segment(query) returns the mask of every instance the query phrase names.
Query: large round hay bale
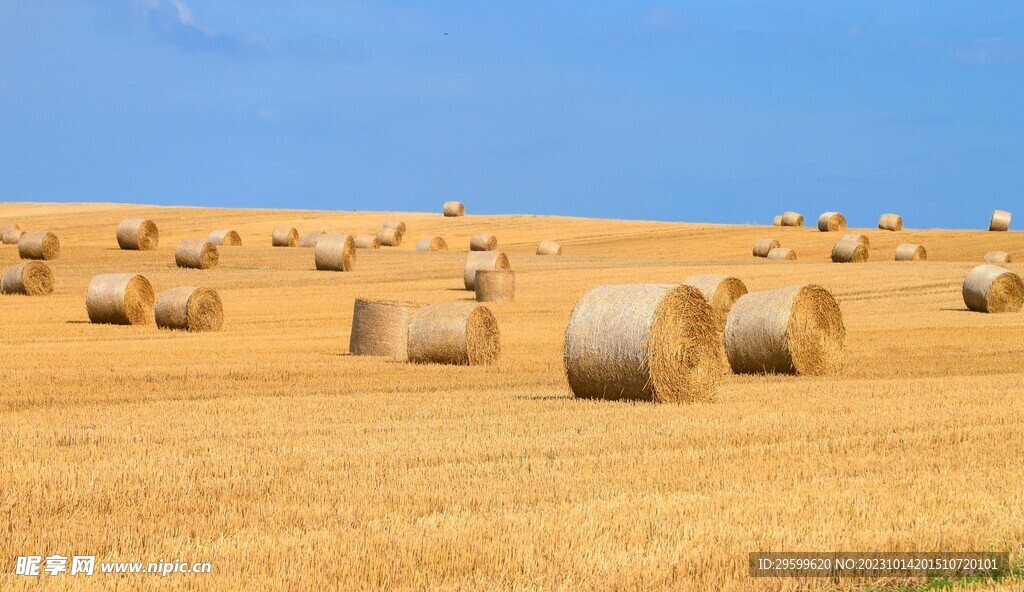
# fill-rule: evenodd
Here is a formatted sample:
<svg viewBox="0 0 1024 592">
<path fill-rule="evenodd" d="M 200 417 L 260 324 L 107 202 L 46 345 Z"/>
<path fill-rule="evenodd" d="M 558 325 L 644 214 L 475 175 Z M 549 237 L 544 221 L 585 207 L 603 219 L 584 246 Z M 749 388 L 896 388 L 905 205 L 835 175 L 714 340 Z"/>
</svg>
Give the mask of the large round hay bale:
<svg viewBox="0 0 1024 592">
<path fill-rule="evenodd" d="M 782 226 L 782 218 L 784 218 L 780 215 L 774 216 L 772 225 L 774 226 Z"/>
<path fill-rule="evenodd" d="M 354 268 L 356 259 L 356 251 L 354 239 L 351 235 L 343 234 L 325 234 L 318 239 L 315 249 L 315 265 L 317 270 L 344 271 L 350 271 Z"/>
<path fill-rule="evenodd" d="M 859 243 L 870 249 L 870 241 L 867 235 L 861 234 L 848 234 L 843 236 L 841 240 L 851 240 Z"/>
<path fill-rule="evenodd" d="M 967 276 L 963 284 L 962 291 L 964 302 L 971 311 L 994 313 L 1015 312 L 1020 311 L 1024 302 L 1024 281 L 1016 274 L 1004 268 L 994 265 L 981 265 L 972 269 Z"/>
<path fill-rule="evenodd" d="M 804 218 L 800 213 L 788 211 L 782 214 L 781 225 L 783 226 L 802 227 L 804 224 Z"/>
<path fill-rule="evenodd" d="M 215 245 L 230 246 L 241 246 L 242 242 L 239 233 L 233 230 L 215 230 L 210 233 L 208 240 Z"/>
<path fill-rule="evenodd" d="M 381 243 L 377 235 L 354 235 L 354 242 L 356 249 L 378 249 L 381 247 Z"/>
<path fill-rule="evenodd" d="M 994 210 L 990 220 L 990 224 L 989 231 L 1008 231 L 1010 226 L 1011 218 L 1011 213 L 1006 211 L 998 210 Z"/>
<path fill-rule="evenodd" d="M 817 224 L 819 231 L 826 232 L 832 232 L 845 230 L 847 225 L 847 221 L 845 217 L 842 213 L 829 211 L 820 215 Z"/>
<path fill-rule="evenodd" d="M 294 228 L 275 228 L 272 233 L 272 246 L 277 247 L 296 247 L 298 243 L 298 231 Z"/>
<path fill-rule="evenodd" d="M 570 387 L 577 398 L 622 399 L 680 403 L 712 400 L 717 392 L 724 366 L 720 335 L 714 312 L 697 287 L 683 285 L 604 285 L 588 290 L 574 306 L 566 332 L 564 359 Z"/>
<path fill-rule="evenodd" d="M 14 266 L 7 269 L 0 280 L 0 291 L 4 294 L 21 294 L 31 296 L 48 295 L 53 292 L 54 277 L 52 271 L 46 264 L 39 261 L 28 261 Z"/>
<path fill-rule="evenodd" d="M 754 244 L 752 253 L 754 257 L 767 257 L 769 252 L 774 249 L 781 247 L 781 244 L 778 240 L 769 238 L 758 239 Z"/>
<path fill-rule="evenodd" d="M 407 229 L 405 221 L 400 221 L 388 220 L 383 223 L 382 228 L 392 228 L 398 230 L 403 236 Z"/>
<path fill-rule="evenodd" d="M 696 275 L 687 279 L 682 284 L 698 289 L 711 306 L 720 328 L 724 328 L 725 323 L 729 312 L 737 299 L 748 292 L 747 288 L 741 279 L 721 274 Z"/>
<path fill-rule="evenodd" d="M 474 280 L 475 296 L 477 302 L 514 302 L 516 282 L 516 276 L 514 271 L 510 269 L 481 269 L 476 271 Z"/>
<path fill-rule="evenodd" d="M 198 332 L 203 331 L 219 331 L 223 324 L 223 306 L 217 291 L 206 287 L 185 286 L 173 288 L 166 291 L 157 299 L 155 306 L 155 317 L 157 326 L 161 328 Z"/>
<path fill-rule="evenodd" d="M 487 252 L 472 252 L 468 254 L 464 269 L 464 281 L 465 289 L 471 291 L 475 291 L 475 275 L 477 270 L 484 269 L 509 269 L 510 265 L 507 257 L 503 252 L 489 251 Z"/>
<path fill-rule="evenodd" d="M 0 231 L 0 242 L 7 245 L 17 245 L 20 238 L 25 232 L 16 224 L 12 224 L 4 227 Z"/>
<path fill-rule="evenodd" d="M 463 216 L 465 213 L 465 208 L 463 202 L 451 201 L 443 203 L 443 215 L 446 217 L 454 217 Z"/>
<path fill-rule="evenodd" d="M 326 234 L 326 232 L 322 230 L 309 232 L 302 235 L 298 242 L 298 246 L 301 248 L 315 248 L 318 239 L 322 236 Z"/>
<path fill-rule="evenodd" d="M 770 250 L 767 255 L 767 259 L 772 260 L 797 260 L 796 252 L 789 248 L 779 247 Z"/>
<path fill-rule="evenodd" d="M 445 240 L 441 236 L 424 237 L 418 241 L 415 248 L 416 251 L 448 251 L 448 246 Z"/>
<path fill-rule="evenodd" d="M 376 356 L 383 356 L 406 359 L 408 352 L 408 334 L 412 318 L 421 305 L 390 301 L 378 301 L 358 298 L 355 300 L 349 348 L 351 355 Z"/>
<path fill-rule="evenodd" d="M 881 216 L 878 223 L 878 228 L 883 230 L 896 231 L 901 231 L 903 228 L 903 221 L 902 217 L 896 214 L 887 213 Z"/>
<path fill-rule="evenodd" d="M 410 362 L 470 365 L 488 365 L 496 362 L 500 354 L 500 336 L 496 318 L 486 306 L 476 303 L 459 302 L 426 306 L 416 312 L 409 327 L 408 340 L 408 358 Z"/>
<path fill-rule="evenodd" d="M 921 245 L 906 243 L 898 246 L 895 252 L 895 261 L 918 261 L 927 260 L 927 254 L 925 248 Z"/>
<path fill-rule="evenodd" d="M 156 225 L 152 220 L 137 218 L 121 220 L 117 228 L 116 236 L 119 247 L 123 250 L 151 250 L 157 248 L 159 241 L 159 233 Z"/>
<path fill-rule="evenodd" d="M 185 238 L 180 241 L 175 251 L 175 261 L 177 266 L 182 268 L 203 269 L 208 269 L 216 267 L 219 262 L 219 252 L 216 246 L 212 242 L 201 239 L 191 238 Z"/>
<path fill-rule="evenodd" d="M 844 238 L 836 243 L 832 250 L 831 257 L 833 262 L 842 263 L 856 263 L 867 262 L 869 257 L 869 249 L 863 244 L 854 239 L 848 239 Z"/>
<path fill-rule="evenodd" d="M 1012 263 L 1012 256 L 1009 252 L 1001 251 L 990 251 L 985 254 L 983 258 L 984 262 L 995 265 L 1000 265 Z"/>
<path fill-rule="evenodd" d="M 130 325 L 141 325 L 153 322 L 155 295 L 150 282 L 143 276 L 130 273 L 124 274 L 104 274 L 95 276 L 90 282 L 87 293 L 86 305 L 89 318 L 92 323 L 100 323 Z"/>
<path fill-rule="evenodd" d="M 497 247 L 497 239 L 493 235 L 483 232 L 479 232 L 471 235 L 470 248 L 471 251 L 494 251 Z"/>
<path fill-rule="evenodd" d="M 842 367 L 844 352 L 845 329 L 840 308 L 830 293 L 824 288 L 814 285 L 798 285 L 769 291 L 749 293 L 738 300 L 730 311 L 725 330 L 725 344 L 730 365 L 735 373 L 783 373 L 807 375 L 823 375 L 838 372 Z"/>
<path fill-rule="evenodd" d="M 381 246 L 401 246 L 403 235 L 397 228 L 382 228 L 378 233 L 376 237 L 378 240 Z"/>
<path fill-rule="evenodd" d="M 537 255 L 562 255 L 562 248 L 560 244 L 551 240 L 543 240 L 538 244 Z"/>
<path fill-rule="evenodd" d="M 58 258 L 61 250 L 59 241 L 56 235 L 50 232 L 35 232 L 22 234 L 19 239 L 18 246 L 19 256 L 23 259 L 50 260 Z"/>
</svg>

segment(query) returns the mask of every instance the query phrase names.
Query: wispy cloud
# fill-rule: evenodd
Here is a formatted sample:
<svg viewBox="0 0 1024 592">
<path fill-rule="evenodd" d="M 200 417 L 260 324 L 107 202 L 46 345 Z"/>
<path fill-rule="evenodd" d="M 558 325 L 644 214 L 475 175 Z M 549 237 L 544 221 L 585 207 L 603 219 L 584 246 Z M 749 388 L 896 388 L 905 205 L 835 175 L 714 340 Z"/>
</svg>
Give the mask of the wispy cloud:
<svg viewBox="0 0 1024 592">
<path fill-rule="evenodd" d="M 918 47 L 924 51 L 939 52 L 947 55 L 957 63 L 975 67 L 987 67 L 1011 64 L 1024 64 L 1024 48 L 1009 42 L 998 36 L 992 36 L 973 40 L 965 43 L 950 43 L 936 42 L 929 39 L 923 39 L 918 42 Z"/>
<path fill-rule="evenodd" d="M 200 22 L 188 4 L 183 0 L 145 0 L 138 6 L 142 18 L 153 32 L 160 40 L 185 51 L 196 52 L 245 53 L 262 50 L 263 40 L 257 36 L 242 37 L 218 31 Z"/>
</svg>

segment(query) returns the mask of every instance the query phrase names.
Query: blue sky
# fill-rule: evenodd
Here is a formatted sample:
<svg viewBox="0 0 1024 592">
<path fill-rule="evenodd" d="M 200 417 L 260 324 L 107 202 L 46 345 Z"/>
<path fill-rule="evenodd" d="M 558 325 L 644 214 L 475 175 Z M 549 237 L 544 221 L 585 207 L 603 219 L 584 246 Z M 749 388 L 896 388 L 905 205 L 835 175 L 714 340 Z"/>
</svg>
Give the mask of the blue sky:
<svg viewBox="0 0 1024 592">
<path fill-rule="evenodd" d="M 462 199 L 473 213 L 529 213 L 719 222 L 766 222 L 783 209 L 801 210 L 809 219 L 830 208 L 845 211 L 853 226 L 873 225 L 882 211 L 900 211 L 910 227 L 985 227 L 992 208 L 1023 210 L 1024 184 L 1024 2 L 880 1 L 534 2 L 368 2 L 232 0 L 0 0 L 0 200 L 105 201 L 199 205 L 434 211 L 447 199 Z"/>
</svg>

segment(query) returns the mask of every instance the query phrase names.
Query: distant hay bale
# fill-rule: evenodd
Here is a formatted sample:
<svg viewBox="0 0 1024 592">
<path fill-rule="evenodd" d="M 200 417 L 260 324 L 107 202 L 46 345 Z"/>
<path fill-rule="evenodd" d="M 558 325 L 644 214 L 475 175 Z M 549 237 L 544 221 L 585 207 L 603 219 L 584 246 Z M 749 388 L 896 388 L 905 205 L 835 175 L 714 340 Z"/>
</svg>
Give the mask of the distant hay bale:
<svg viewBox="0 0 1024 592">
<path fill-rule="evenodd" d="M 543 240 L 538 244 L 537 255 L 562 255 L 562 248 L 560 244 L 551 240 Z"/>
<path fill-rule="evenodd" d="M 867 262 L 869 257 L 869 248 L 855 239 L 851 239 L 843 238 L 834 245 L 831 255 L 832 261 L 838 263 L 856 263 Z"/>
<path fill-rule="evenodd" d="M 183 286 L 166 290 L 155 302 L 155 316 L 157 327 L 194 332 L 219 331 L 222 327 L 224 318 L 222 302 L 217 291 L 206 287 Z"/>
<path fill-rule="evenodd" d="M 463 216 L 465 213 L 465 208 L 463 202 L 451 201 L 443 203 L 443 215 L 446 217 L 454 217 Z"/>
<path fill-rule="evenodd" d="M 1020 311 L 1024 302 L 1024 281 L 1016 274 L 1004 268 L 994 265 L 981 265 L 972 269 L 967 276 L 963 284 L 962 291 L 964 302 L 970 310 L 978 312 L 999 313 Z"/>
<path fill-rule="evenodd" d="M 730 365 L 735 373 L 782 373 L 806 375 L 824 375 L 838 372 L 842 367 L 844 352 L 845 329 L 840 308 L 830 293 L 824 288 L 814 285 L 797 285 L 769 291 L 748 293 L 736 302 L 729 315 L 725 331 L 725 344 Z"/>
<path fill-rule="evenodd" d="M 781 244 L 778 240 L 769 238 L 758 239 L 754 244 L 752 253 L 754 257 L 767 257 L 769 252 L 774 249 L 781 247 Z"/>
<path fill-rule="evenodd" d="M 309 232 L 302 235 L 298 242 L 298 246 L 301 248 L 315 248 L 318 239 L 327 233 L 322 230 L 318 231 Z"/>
<path fill-rule="evenodd" d="M 476 302 L 514 302 L 516 282 L 516 276 L 514 271 L 510 269 L 481 269 L 476 271 L 474 283 Z"/>
<path fill-rule="evenodd" d="M 318 239 L 315 249 L 315 265 L 317 270 L 342 271 L 350 271 L 354 268 L 356 259 L 356 251 L 354 239 L 351 235 L 343 234 L 325 234 Z"/>
<path fill-rule="evenodd" d="M 448 251 L 448 246 L 445 240 L 441 236 L 424 237 L 418 241 L 415 248 L 416 251 Z"/>
<path fill-rule="evenodd" d="M 405 234 L 407 229 L 405 221 L 396 221 L 390 220 L 383 223 L 382 228 L 390 228 L 397 229 L 401 234 Z"/>
<path fill-rule="evenodd" d="M 743 282 L 737 278 L 719 274 L 710 274 L 690 277 L 683 282 L 684 284 L 698 289 L 708 302 L 715 314 L 716 320 L 720 329 L 724 329 L 728 314 L 736 300 L 748 292 L 747 288 Z"/>
<path fill-rule="evenodd" d="M 819 231 L 826 232 L 832 232 L 845 230 L 847 225 L 847 221 L 845 217 L 842 213 L 829 211 L 820 215 L 817 224 Z"/>
<path fill-rule="evenodd" d="M 180 241 L 175 251 L 175 261 L 177 266 L 182 268 L 203 269 L 210 269 L 216 267 L 219 262 L 219 252 L 216 246 L 211 242 L 203 239 L 185 238 Z"/>
<path fill-rule="evenodd" d="M 92 323 L 99 323 L 129 325 L 141 325 L 153 322 L 155 296 L 151 284 L 144 276 L 127 273 L 125 274 L 104 274 L 95 276 L 90 282 L 87 293 L 86 305 L 89 318 Z"/>
<path fill-rule="evenodd" d="M 779 247 L 770 250 L 767 255 L 767 259 L 772 260 L 797 260 L 796 252 L 789 248 Z"/>
<path fill-rule="evenodd" d="M 878 223 L 878 228 L 882 230 L 897 231 L 901 231 L 903 228 L 903 220 L 901 216 L 889 213 L 881 216 Z"/>
<path fill-rule="evenodd" d="M 157 248 L 159 241 L 159 233 L 156 225 L 152 220 L 137 218 L 129 218 L 121 221 L 117 227 L 116 236 L 119 247 L 123 250 L 151 250 Z"/>
<path fill-rule="evenodd" d="M 23 259 L 50 260 L 58 258 L 61 250 L 59 241 L 56 235 L 50 232 L 41 232 L 23 233 L 19 239 L 18 246 L 19 256 Z"/>
<path fill-rule="evenodd" d="M 469 291 L 475 291 L 475 275 L 477 270 L 484 269 L 509 269 L 510 265 L 507 257 L 503 252 L 489 251 L 487 252 L 472 252 L 468 254 L 464 269 L 464 281 L 465 289 Z"/>
<path fill-rule="evenodd" d="M 987 263 L 997 265 L 1012 263 L 1012 257 L 1010 253 L 1003 251 L 990 251 L 985 254 L 983 260 Z"/>
<path fill-rule="evenodd" d="M 804 217 L 799 213 L 789 211 L 791 212 L 784 212 L 781 219 L 781 226 L 803 227 L 804 223 Z"/>
<path fill-rule="evenodd" d="M 232 246 L 241 246 L 242 242 L 239 233 L 233 230 L 216 230 L 210 233 L 208 240 L 215 245 Z"/>
<path fill-rule="evenodd" d="M 920 261 L 927 260 L 927 254 L 925 249 L 923 246 L 915 244 L 907 243 L 898 246 L 895 252 L 895 261 Z"/>
<path fill-rule="evenodd" d="M 377 235 L 354 235 L 354 242 L 356 249 L 378 249 L 381 247 L 381 243 Z"/>
<path fill-rule="evenodd" d="M 866 235 L 862 234 L 848 234 L 843 236 L 841 240 L 852 240 L 861 244 L 870 249 L 870 240 Z"/>
<path fill-rule="evenodd" d="M 406 359 L 408 354 L 408 334 L 412 319 L 420 305 L 391 301 L 356 298 L 354 307 L 349 349 L 351 355 L 366 356 L 382 356 Z"/>
<path fill-rule="evenodd" d="M 990 220 L 990 224 L 989 231 L 1008 231 L 1010 226 L 1011 218 L 1011 213 L 1006 211 L 998 210 L 994 210 Z"/>
<path fill-rule="evenodd" d="M 17 245 L 20 238 L 25 232 L 16 224 L 12 224 L 4 227 L 0 231 L 0 242 L 7 245 Z"/>
<path fill-rule="evenodd" d="M 773 218 L 773 226 L 783 226 L 782 221 L 783 217 L 780 215 L 778 215 Z"/>
<path fill-rule="evenodd" d="M 470 248 L 471 251 L 494 251 L 497 247 L 497 239 L 493 235 L 483 232 L 479 232 L 471 235 Z"/>
<path fill-rule="evenodd" d="M 489 365 L 495 363 L 500 355 L 500 336 L 497 322 L 493 314 L 486 306 L 476 303 L 459 302 L 426 306 L 416 312 L 409 327 L 408 340 L 408 358 L 410 362 L 467 365 Z"/>
<path fill-rule="evenodd" d="M 685 285 L 603 285 L 587 291 L 574 306 L 566 331 L 564 360 L 569 384 L 575 397 L 581 398 L 682 403 L 712 400 L 717 392 L 724 368 L 723 353 L 716 318 L 711 306 L 697 288 Z"/>
<path fill-rule="evenodd" d="M 296 247 L 298 243 L 298 231 L 294 228 L 275 228 L 272 233 L 272 246 L 277 247 Z"/>
<path fill-rule="evenodd" d="M 381 246 L 401 246 L 403 235 L 397 228 L 382 228 L 378 233 L 376 238 L 377 238 Z"/>
<path fill-rule="evenodd" d="M 0 280 L 0 293 L 7 294 L 19 294 L 31 296 L 48 295 L 53 292 L 54 277 L 52 271 L 46 264 L 39 261 L 28 261 L 14 266 L 7 269 Z"/>
</svg>

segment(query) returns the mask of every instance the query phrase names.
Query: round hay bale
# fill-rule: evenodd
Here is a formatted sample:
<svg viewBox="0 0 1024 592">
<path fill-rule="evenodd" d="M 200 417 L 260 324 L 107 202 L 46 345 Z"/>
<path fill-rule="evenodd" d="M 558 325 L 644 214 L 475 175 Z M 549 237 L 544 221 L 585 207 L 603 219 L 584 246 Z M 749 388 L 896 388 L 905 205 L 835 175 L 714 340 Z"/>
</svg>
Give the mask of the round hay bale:
<svg viewBox="0 0 1024 592">
<path fill-rule="evenodd" d="M 767 257 L 769 252 L 774 249 L 781 247 L 781 244 L 778 240 L 769 238 L 758 239 L 754 244 L 752 253 L 754 257 Z"/>
<path fill-rule="evenodd" d="M 593 288 L 583 295 L 573 309 L 566 332 L 564 360 L 569 384 L 575 397 L 616 400 L 622 399 L 682 403 L 713 400 L 725 369 L 720 334 L 713 310 L 697 288 L 684 285 L 607 285 Z"/>
<path fill-rule="evenodd" d="M 23 259 L 50 260 L 58 258 L 60 254 L 60 244 L 56 235 L 50 232 L 34 232 L 22 234 L 19 239 L 18 246 L 19 256 Z"/>
<path fill-rule="evenodd" d="M 182 330 L 193 332 L 210 331 L 219 331 L 223 324 L 223 306 L 217 291 L 206 287 L 185 286 L 173 288 L 166 291 L 157 299 L 155 306 L 155 315 L 156 323 L 159 328 Z"/>
<path fill-rule="evenodd" d="M 710 305 L 714 313 L 719 327 L 724 328 L 728 314 L 737 299 L 748 292 L 747 288 L 743 282 L 737 278 L 719 274 L 697 275 L 686 279 L 683 284 L 693 287 L 700 291 Z"/>
<path fill-rule="evenodd" d="M 551 240 L 543 240 L 538 244 L 537 255 L 562 255 L 562 248 L 560 244 Z"/>
<path fill-rule="evenodd" d="M 351 355 L 368 356 L 382 356 L 406 359 L 408 354 L 408 334 L 412 319 L 420 305 L 391 301 L 379 301 L 356 298 L 354 307 L 349 349 Z"/>
<path fill-rule="evenodd" d="M 831 257 L 833 262 L 840 263 L 856 263 L 867 262 L 869 257 L 869 251 L 867 247 L 855 239 L 848 239 L 844 238 L 836 243 L 832 250 Z"/>
<path fill-rule="evenodd" d="M 104 274 L 95 276 L 90 282 L 87 293 L 86 305 L 89 318 L 92 323 L 99 323 L 129 325 L 141 325 L 153 322 L 155 295 L 150 282 L 143 276 L 130 273 L 124 274 Z"/>
<path fill-rule="evenodd" d="M 242 242 L 239 233 L 233 230 L 216 230 L 210 233 L 208 240 L 215 245 L 232 246 L 241 246 Z"/>
<path fill-rule="evenodd" d="M 1019 312 L 1024 304 L 1024 281 L 1016 274 L 1004 268 L 994 265 L 981 265 L 972 269 L 967 276 L 963 284 L 962 293 L 964 302 L 971 311 L 991 313 Z"/>
<path fill-rule="evenodd" d="M 730 311 L 725 330 L 725 342 L 729 363 L 735 373 L 781 373 L 807 375 L 824 375 L 838 372 L 842 367 L 844 352 L 845 329 L 840 308 L 830 293 L 824 288 L 814 285 L 797 285 L 769 291 L 749 293 L 738 300 Z"/>
<path fill-rule="evenodd" d="M 0 232 L 0 242 L 7 245 L 17 245 L 20 238 L 25 232 L 16 224 L 12 224 L 4 227 Z"/>
<path fill-rule="evenodd" d="M 0 280 L 0 293 L 7 294 L 21 294 L 30 296 L 47 295 L 53 293 L 54 276 L 49 266 L 39 261 L 28 261 L 14 266 L 7 269 Z"/>
<path fill-rule="evenodd" d="M 272 246 L 277 247 L 296 247 L 298 243 L 298 231 L 294 228 L 275 228 L 272 234 Z"/>
<path fill-rule="evenodd" d="M 475 272 L 475 296 L 477 302 L 513 302 L 516 283 L 514 270 L 508 269 L 480 269 Z"/>
<path fill-rule="evenodd" d="M 215 268 L 219 262 L 219 252 L 217 248 L 212 242 L 201 239 L 191 238 L 185 238 L 180 241 L 175 250 L 175 261 L 177 266 L 182 268 L 203 269 Z"/>
<path fill-rule="evenodd" d="M 159 241 L 159 233 L 156 224 L 150 220 L 138 218 L 129 218 L 121 221 L 117 228 L 116 236 L 119 247 L 123 250 L 151 250 L 157 248 Z"/>
<path fill-rule="evenodd" d="M 298 246 L 301 248 L 315 248 L 318 239 L 327 233 L 322 230 L 318 231 L 308 232 L 299 239 Z"/>
<path fill-rule="evenodd" d="M 782 218 L 784 218 L 780 215 L 778 215 L 773 218 L 773 226 L 782 226 Z"/>
<path fill-rule="evenodd" d="M 351 235 L 343 234 L 325 234 L 318 239 L 315 249 L 315 265 L 317 270 L 342 271 L 350 271 L 355 267 L 356 255 L 355 241 Z"/>
<path fill-rule="evenodd" d="M 415 250 L 418 251 L 448 251 L 448 246 L 445 240 L 439 236 L 434 236 L 432 237 L 426 237 L 419 240 L 416 245 Z"/>
<path fill-rule="evenodd" d="M 500 336 L 497 322 L 493 314 L 486 306 L 477 303 L 459 302 L 427 306 L 418 310 L 413 317 L 408 334 L 408 360 L 415 363 L 433 363 L 467 365 L 487 365 L 495 363 L 500 355 Z"/>
<path fill-rule="evenodd" d="M 486 233 L 480 232 L 472 235 L 470 243 L 470 251 L 494 251 L 497 247 L 497 239 L 493 235 Z"/>
<path fill-rule="evenodd" d="M 392 228 L 398 230 L 403 236 L 407 229 L 405 221 L 398 221 L 388 220 L 383 223 L 382 228 Z"/>
<path fill-rule="evenodd" d="M 465 208 L 463 202 L 451 201 L 443 203 L 443 215 L 446 217 L 454 217 L 463 216 L 465 213 Z"/>
<path fill-rule="evenodd" d="M 797 260 L 796 252 L 789 248 L 779 247 L 773 249 L 768 252 L 767 259 L 772 260 Z"/>
<path fill-rule="evenodd" d="M 501 252 L 490 251 L 488 252 L 473 252 L 469 253 L 464 267 L 464 281 L 465 289 L 469 291 L 475 291 L 475 275 L 477 270 L 484 269 L 510 269 L 509 261 L 506 255 Z"/>
<path fill-rule="evenodd" d="M 1012 263 L 1012 257 L 1010 253 L 1003 251 L 990 251 L 985 254 L 983 259 L 985 263 L 996 265 L 999 265 Z"/>
<path fill-rule="evenodd" d="M 881 216 L 878 223 L 878 228 L 882 230 L 897 231 L 901 231 L 903 228 L 903 220 L 901 216 L 889 213 Z"/>
<path fill-rule="evenodd" d="M 870 249 L 870 242 L 869 238 L 865 235 L 861 234 L 848 234 L 843 236 L 842 240 L 851 240 L 859 243 Z"/>
<path fill-rule="evenodd" d="M 820 215 L 817 224 L 819 231 L 826 232 L 832 232 L 845 230 L 847 225 L 847 221 L 845 217 L 842 213 L 829 211 Z"/>
<path fill-rule="evenodd" d="M 357 235 L 353 237 L 356 249 L 378 249 L 381 247 L 381 243 L 376 235 Z"/>
<path fill-rule="evenodd" d="M 1011 213 L 1006 211 L 998 210 L 994 210 L 990 220 L 990 224 L 989 231 L 1008 231 L 1010 226 L 1011 218 Z"/>
<path fill-rule="evenodd" d="M 800 214 L 796 212 L 784 212 L 782 216 L 781 223 L 782 226 L 802 227 L 804 224 L 804 217 Z"/>
<path fill-rule="evenodd" d="M 380 246 L 398 246 L 402 244 L 403 235 L 400 231 L 394 228 L 382 228 L 378 233 L 376 237 L 378 239 Z"/>
<path fill-rule="evenodd" d="M 898 246 L 895 252 L 895 261 L 920 261 L 927 260 L 927 254 L 925 249 L 923 246 L 915 244 L 907 243 Z"/>
</svg>

